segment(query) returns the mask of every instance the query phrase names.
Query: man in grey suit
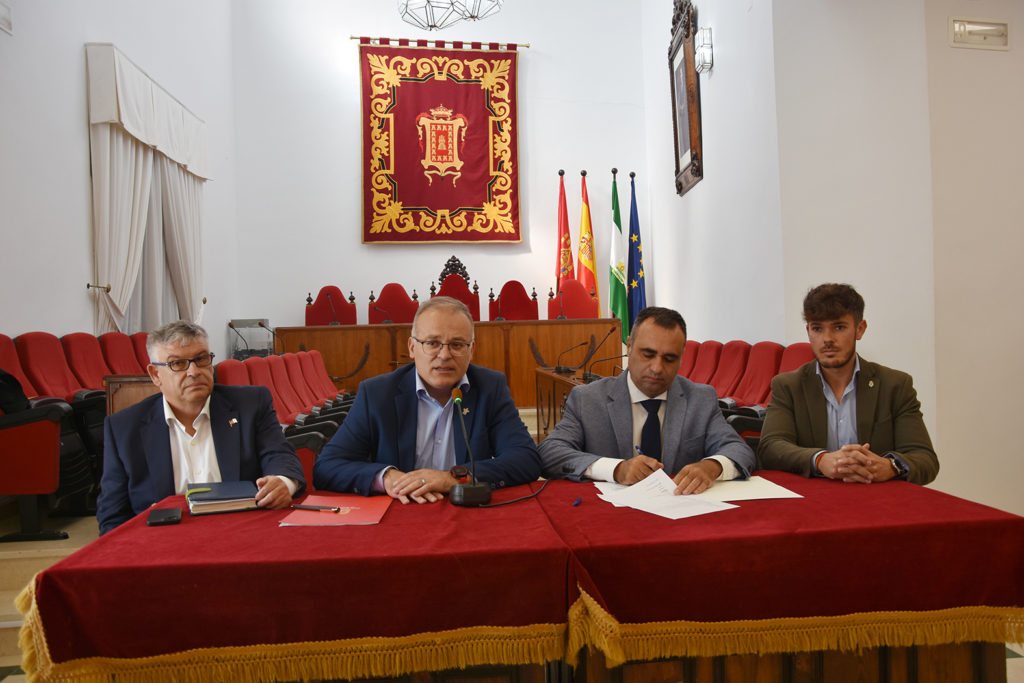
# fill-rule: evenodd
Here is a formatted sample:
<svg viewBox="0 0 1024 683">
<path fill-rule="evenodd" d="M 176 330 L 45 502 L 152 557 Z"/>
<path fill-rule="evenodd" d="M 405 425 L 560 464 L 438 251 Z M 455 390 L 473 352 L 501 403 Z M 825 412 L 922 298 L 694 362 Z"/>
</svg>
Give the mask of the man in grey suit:
<svg viewBox="0 0 1024 683">
<path fill-rule="evenodd" d="M 712 387 L 693 383 L 677 374 L 686 341 L 686 323 L 677 311 L 651 306 L 638 313 L 627 343 L 628 372 L 572 389 L 561 421 L 539 447 L 545 478 L 568 478 L 577 481 L 611 481 L 632 485 L 663 467 L 673 478 L 677 494 L 699 493 L 711 487 L 715 481 L 748 477 L 755 464 L 754 453 L 725 421 L 717 403 L 717 395 Z"/>
<path fill-rule="evenodd" d="M 925 485 L 935 479 L 940 467 L 922 416 L 912 378 L 908 374 L 867 361 L 856 354 L 856 344 L 866 330 L 863 298 L 848 284 L 827 283 L 811 289 L 804 299 L 803 310 L 808 336 L 815 358 L 794 371 L 775 376 L 757 453 L 763 467 L 810 476 L 821 476 L 853 483 L 877 483 L 897 479 Z"/>
</svg>

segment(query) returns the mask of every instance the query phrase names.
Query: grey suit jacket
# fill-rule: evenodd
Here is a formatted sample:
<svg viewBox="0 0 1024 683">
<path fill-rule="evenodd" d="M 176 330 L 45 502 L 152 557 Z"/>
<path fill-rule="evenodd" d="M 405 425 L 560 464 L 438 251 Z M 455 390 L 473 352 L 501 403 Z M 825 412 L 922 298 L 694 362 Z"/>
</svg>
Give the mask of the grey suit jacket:
<svg viewBox="0 0 1024 683">
<path fill-rule="evenodd" d="M 633 439 L 632 406 L 627 383 L 627 372 L 618 376 L 606 378 L 588 385 L 577 386 L 570 393 L 562 420 L 539 447 L 543 468 L 545 478 L 565 478 L 580 481 L 582 473 L 600 457 L 627 459 L 635 455 Z M 724 419 L 718 406 L 716 393 L 712 387 L 695 383 L 678 376 L 669 389 L 662 433 L 663 457 L 666 473 L 674 475 L 685 466 L 716 454 L 724 455 L 735 463 L 746 478 L 755 465 L 755 459 L 752 451 Z"/>
<path fill-rule="evenodd" d="M 857 379 L 857 436 L 860 443 L 868 443 L 872 452 L 883 455 L 891 451 L 901 456 L 910 468 L 908 481 L 924 485 L 935 479 L 939 469 L 939 464 L 923 420 L 919 402 L 910 375 L 860 358 L 860 372 Z M 772 392 L 757 452 L 761 467 L 812 476 L 811 463 L 813 455 L 827 447 L 827 405 L 821 380 L 816 371 L 816 361 L 810 361 L 794 371 L 776 376 L 772 382 Z"/>
</svg>

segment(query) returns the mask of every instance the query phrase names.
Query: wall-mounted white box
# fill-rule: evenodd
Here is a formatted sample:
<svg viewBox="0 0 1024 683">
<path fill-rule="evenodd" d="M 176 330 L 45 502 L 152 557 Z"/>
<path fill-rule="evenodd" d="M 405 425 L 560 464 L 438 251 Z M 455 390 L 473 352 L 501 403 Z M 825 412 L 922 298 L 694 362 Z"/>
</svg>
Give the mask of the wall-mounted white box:
<svg viewBox="0 0 1024 683">
<path fill-rule="evenodd" d="M 952 47 L 992 50 L 1009 50 L 1008 22 L 958 17 L 949 17 L 949 42 Z"/>
</svg>

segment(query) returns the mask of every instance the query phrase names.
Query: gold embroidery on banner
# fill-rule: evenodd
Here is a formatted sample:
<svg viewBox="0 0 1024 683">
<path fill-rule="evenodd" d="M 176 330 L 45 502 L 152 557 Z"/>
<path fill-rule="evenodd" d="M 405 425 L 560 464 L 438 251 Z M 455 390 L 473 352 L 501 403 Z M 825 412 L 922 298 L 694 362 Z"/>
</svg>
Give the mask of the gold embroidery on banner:
<svg viewBox="0 0 1024 683">
<path fill-rule="evenodd" d="M 369 180 L 372 192 L 370 234 L 419 232 L 440 235 L 474 232 L 516 234 L 513 216 L 516 201 L 512 176 L 513 171 L 511 77 L 513 57 L 467 60 L 445 56 L 421 57 L 366 53 L 370 91 Z M 394 179 L 394 119 L 390 113 L 404 84 L 431 80 L 456 80 L 467 85 L 478 85 L 484 92 L 488 116 L 488 173 L 487 198 L 480 207 L 466 207 L 457 211 L 402 206 Z M 453 184 L 459 179 L 465 161 L 460 155 L 469 123 L 468 118 L 445 107 L 437 107 L 417 117 L 416 123 L 424 154 L 422 164 L 429 183 L 436 177 L 453 176 Z"/>
</svg>

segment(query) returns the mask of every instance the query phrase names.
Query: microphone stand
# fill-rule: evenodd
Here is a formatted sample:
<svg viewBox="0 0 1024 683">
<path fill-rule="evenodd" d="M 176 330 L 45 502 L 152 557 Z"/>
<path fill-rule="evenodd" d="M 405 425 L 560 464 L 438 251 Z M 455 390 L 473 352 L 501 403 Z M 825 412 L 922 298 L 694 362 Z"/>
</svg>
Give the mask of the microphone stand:
<svg viewBox="0 0 1024 683">
<path fill-rule="evenodd" d="M 261 320 L 257 322 L 258 326 L 265 329 L 270 332 L 275 339 L 280 341 L 282 345 L 281 352 L 282 354 L 285 353 L 285 345 L 283 339 L 276 333 L 274 329 L 264 324 L 265 323 Z"/>
<path fill-rule="evenodd" d="M 558 364 L 562 356 L 564 356 L 568 352 L 585 345 L 589 342 L 585 341 L 564 350 L 556 359 L 556 365 L 553 371 L 558 374 L 572 374 L 578 369 L 570 366 L 563 366 Z"/>
<path fill-rule="evenodd" d="M 393 324 L 393 322 L 390 318 L 390 314 L 385 310 L 378 306 L 374 305 L 374 310 L 383 313 L 385 316 L 385 320 L 383 320 L 381 324 Z"/>
<path fill-rule="evenodd" d="M 564 305 L 563 292 L 559 289 L 558 295 L 560 307 L 560 312 L 556 319 L 566 319 L 564 312 Z"/>
<path fill-rule="evenodd" d="M 453 409 L 458 415 L 460 424 L 470 461 L 472 483 L 454 484 L 449 491 L 449 497 L 452 504 L 462 506 L 476 507 L 489 504 L 491 497 L 490 484 L 478 482 L 475 471 L 475 462 L 465 425 L 462 407 L 462 390 L 456 387 L 452 389 Z"/>
<path fill-rule="evenodd" d="M 336 310 L 333 304 L 333 301 L 329 292 L 327 292 L 326 296 L 332 312 L 332 320 L 328 325 L 341 325 L 337 315 Z"/>
<path fill-rule="evenodd" d="M 238 354 L 243 356 L 243 359 L 253 355 L 251 347 L 250 349 L 247 341 L 236 328 L 233 322 L 228 321 L 228 327 L 233 330 L 238 337 L 242 340 L 243 346 L 239 351 Z"/>
<path fill-rule="evenodd" d="M 588 383 L 604 378 L 600 375 L 598 375 L 590 371 L 585 371 L 582 376 L 582 380 L 586 383 Z M 590 368 L 592 369 L 595 364 L 610 360 L 620 359 L 628 354 L 621 354 L 619 355 L 594 360 L 591 364 Z"/>
<path fill-rule="evenodd" d="M 505 319 L 501 314 L 501 295 L 499 294 L 496 300 L 497 304 L 497 316 L 493 319 L 496 321 L 504 321 Z"/>
</svg>

